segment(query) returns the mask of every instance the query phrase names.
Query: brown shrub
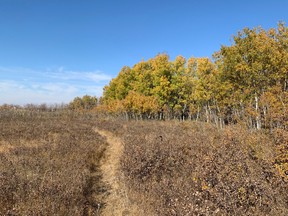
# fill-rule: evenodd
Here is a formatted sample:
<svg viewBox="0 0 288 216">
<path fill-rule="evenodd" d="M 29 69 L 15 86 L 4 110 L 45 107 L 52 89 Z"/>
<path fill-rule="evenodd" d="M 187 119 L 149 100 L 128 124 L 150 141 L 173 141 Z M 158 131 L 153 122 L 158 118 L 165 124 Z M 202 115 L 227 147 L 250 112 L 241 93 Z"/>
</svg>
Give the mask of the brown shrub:
<svg viewBox="0 0 288 216">
<path fill-rule="evenodd" d="M 275 129 L 272 133 L 272 138 L 273 138 L 276 150 L 276 155 L 275 162 L 274 162 L 277 169 L 283 178 L 288 182 L 288 132 L 287 130 L 279 129 Z"/>
<path fill-rule="evenodd" d="M 130 187 L 129 196 L 149 211 L 157 215 L 279 215 L 288 215 L 288 185 L 274 167 L 275 152 L 274 145 L 269 136 L 261 132 L 254 132 L 245 130 L 237 126 L 219 130 L 210 125 L 201 123 L 153 122 L 131 122 L 124 137 L 125 148 L 121 163 L 122 169 L 125 174 L 127 183 Z"/>
</svg>

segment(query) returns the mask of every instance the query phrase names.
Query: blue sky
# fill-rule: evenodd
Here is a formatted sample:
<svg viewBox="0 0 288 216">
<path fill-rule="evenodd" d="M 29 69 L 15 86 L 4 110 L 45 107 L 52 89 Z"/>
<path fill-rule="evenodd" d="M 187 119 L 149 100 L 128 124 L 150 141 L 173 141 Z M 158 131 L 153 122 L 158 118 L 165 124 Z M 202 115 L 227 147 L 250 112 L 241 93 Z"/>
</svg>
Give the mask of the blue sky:
<svg viewBox="0 0 288 216">
<path fill-rule="evenodd" d="M 108 84 L 111 78 L 115 77 L 124 65 L 132 66 L 143 59 L 146 60 L 153 57 L 159 53 L 167 52 L 173 60 L 177 55 L 182 55 L 187 58 L 205 56 L 209 57 L 223 45 L 231 45 L 231 36 L 245 27 L 251 27 L 261 26 L 266 29 L 277 26 L 278 21 L 288 22 L 288 0 L 263 1 L 253 0 L 230 1 L 226 0 L 204 0 L 200 1 L 186 0 L 147 0 L 143 1 L 135 0 L 0 0 L 0 104 L 7 103 L 11 104 L 42 103 L 67 103 L 77 96 L 81 96 L 86 94 L 100 96 L 104 85 Z"/>
</svg>

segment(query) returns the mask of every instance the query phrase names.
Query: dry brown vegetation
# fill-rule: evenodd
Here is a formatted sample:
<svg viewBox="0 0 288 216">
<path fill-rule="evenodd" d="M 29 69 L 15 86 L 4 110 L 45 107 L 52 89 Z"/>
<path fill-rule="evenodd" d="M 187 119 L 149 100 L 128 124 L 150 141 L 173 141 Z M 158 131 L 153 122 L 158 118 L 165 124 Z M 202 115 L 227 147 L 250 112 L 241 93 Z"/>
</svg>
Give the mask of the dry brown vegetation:
<svg viewBox="0 0 288 216">
<path fill-rule="evenodd" d="M 67 114 L 60 112 L 55 113 L 30 111 L 6 111 L 1 111 L 0 121 L 0 215 L 98 215 L 103 207 L 107 186 L 102 182 L 99 170 L 99 162 L 105 150 L 106 146 L 105 140 L 99 135 L 93 131 L 94 120 L 84 115 Z"/>
<path fill-rule="evenodd" d="M 129 187 L 128 195 L 130 199 L 138 204 L 145 212 L 149 212 L 153 215 L 288 215 L 288 184 L 287 173 L 283 167 L 288 163 L 283 160 L 285 153 L 287 158 L 287 148 L 288 140 L 286 131 L 276 131 L 272 134 L 256 131 L 249 131 L 238 126 L 230 126 L 223 130 L 219 130 L 213 126 L 204 123 L 178 122 L 129 122 L 126 133 L 121 122 L 115 122 L 111 125 L 107 122 L 103 122 L 102 127 L 107 129 L 122 137 L 123 142 L 125 143 L 124 152 L 121 159 L 121 169 L 125 176 L 126 183 Z M 282 164 L 282 169 L 279 169 L 277 163 Z M 277 158 L 283 158 L 282 163 Z"/>
<path fill-rule="evenodd" d="M 221 130 L 210 124 L 197 122 L 151 121 L 125 121 L 109 118 L 100 118 L 90 114 L 69 113 L 62 111 L 53 112 L 17 111 L 6 111 L 0 112 L 0 215 L 288 215 L 288 132 L 280 129 L 269 132 L 247 130 L 239 125 L 229 126 Z"/>
<path fill-rule="evenodd" d="M 102 121 L 101 127 L 111 131 L 122 138 L 124 145 L 124 152 L 121 159 L 121 170 L 124 174 L 126 185 L 129 185 L 128 194 L 130 200 L 152 215 L 288 215 L 288 184 L 287 153 L 288 141 L 287 131 L 281 130 L 276 130 L 271 134 L 261 131 L 250 131 L 238 125 L 226 127 L 223 131 L 207 123 L 185 122 L 133 121 L 127 123 L 116 121 Z"/>
</svg>

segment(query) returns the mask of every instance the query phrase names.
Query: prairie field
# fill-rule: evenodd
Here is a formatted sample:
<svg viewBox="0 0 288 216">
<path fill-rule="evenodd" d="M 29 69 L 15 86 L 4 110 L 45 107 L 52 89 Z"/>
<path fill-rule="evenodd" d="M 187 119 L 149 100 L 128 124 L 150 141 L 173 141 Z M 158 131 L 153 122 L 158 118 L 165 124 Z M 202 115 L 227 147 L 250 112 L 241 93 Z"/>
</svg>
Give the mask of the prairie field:
<svg viewBox="0 0 288 216">
<path fill-rule="evenodd" d="M 0 216 L 255 216 L 288 216 L 288 1 L 229 1 L 172 1 L 59 1 L 0 0 L 0 116 Z"/>
<path fill-rule="evenodd" d="M 103 204 L 103 197 L 105 193 L 106 187 L 101 181 L 101 174 L 98 169 L 99 162 L 104 152 L 106 143 L 102 137 L 93 131 L 94 121 L 84 116 L 75 116 L 64 113 L 34 112 L 26 111 L 19 113 L 7 111 L 1 113 L 0 136 L 0 215 L 97 215 Z"/>
<path fill-rule="evenodd" d="M 82 114 L 65 110 L 53 112 L 21 110 L 23 111 L 5 110 L 0 112 L 0 215 L 169 215 L 288 215 L 288 131 L 281 129 L 271 131 L 247 129 L 239 124 L 227 126 L 221 129 L 211 124 L 193 121 L 126 121 L 114 118 L 100 117 L 92 113 Z"/>
</svg>

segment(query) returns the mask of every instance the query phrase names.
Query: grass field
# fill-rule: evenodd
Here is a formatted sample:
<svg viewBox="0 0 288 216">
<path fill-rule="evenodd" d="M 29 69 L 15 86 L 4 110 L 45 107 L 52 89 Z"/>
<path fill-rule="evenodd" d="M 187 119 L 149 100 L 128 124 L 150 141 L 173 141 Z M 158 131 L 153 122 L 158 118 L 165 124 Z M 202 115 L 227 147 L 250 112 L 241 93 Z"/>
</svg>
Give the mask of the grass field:
<svg viewBox="0 0 288 216">
<path fill-rule="evenodd" d="M 212 125 L 198 122 L 156 121 L 126 121 L 103 118 L 88 114 L 58 112 L 14 111 L 1 111 L 0 119 L 0 215 L 195 215 L 288 215 L 288 180 L 287 159 L 288 131 L 275 130 L 271 134 L 264 131 L 249 131 L 239 125 L 229 126 L 221 130 Z"/>
<path fill-rule="evenodd" d="M 20 114 L 10 113 L 2 114 L 0 128 L 0 215 L 93 215 L 97 215 L 103 204 L 103 198 L 106 186 L 101 181 L 101 174 L 98 168 L 99 162 L 104 152 L 106 144 L 104 139 L 98 134 L 93 131 L 94 121 L 83 116 L 75 116 L 62 113 L 43 113 L 25 112 Z"/>
</svg>

